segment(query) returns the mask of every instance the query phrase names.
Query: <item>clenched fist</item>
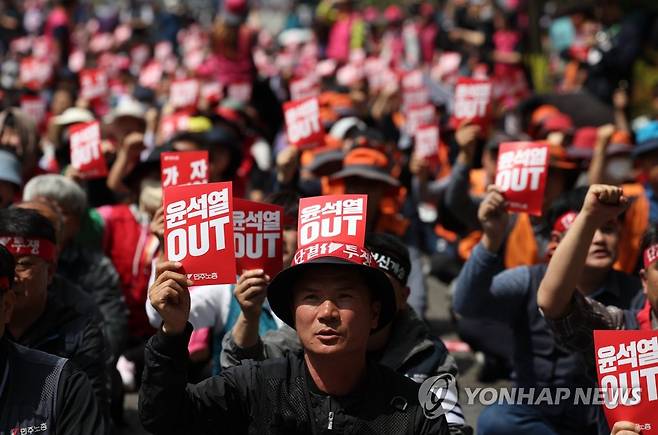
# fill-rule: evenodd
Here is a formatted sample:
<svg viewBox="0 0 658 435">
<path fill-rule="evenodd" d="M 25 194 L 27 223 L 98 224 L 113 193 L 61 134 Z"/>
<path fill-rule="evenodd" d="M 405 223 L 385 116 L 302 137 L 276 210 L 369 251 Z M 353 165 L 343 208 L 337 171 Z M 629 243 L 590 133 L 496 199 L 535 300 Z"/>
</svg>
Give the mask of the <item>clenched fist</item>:
<svg viewBox="0 0 658 435">
<path fill-rule="evenodd" d="M 509 217 L 506 208 L 506 200 L 496 185 L 489 185 L 487 189 L 487 193 L 478 210 L 478 218 L 481 224 L 484 235 L 482 242 L 486 249 L 492 252 L 497 252 L 504 241 Z"/>
<path fill-rule="evenodd" d="M 243 314 L 248 321 L 258 321 L 262 309 L 262 305 L 267 295 L 267 285 L 269 284 L 270 278 L 263 270 L 259 269 L 249 270 L 243 272 L 239 279 L 234 292 L 235 296 L 239 303 Z"/>
<path fill-rule="evenodd" d="M 163 331 L 167 334 L 175 335 L 182 333 L 185 329 L 188 319 L 190 311 L 190 296 L 188 287 L 194 284 L 184 274 L 180 272 L 182 264 L 178 262 L 164 261 L 157 264 L 156 269 L 156 278 L 154 283 L 149 289 L 149 299 L 151 303 L 163 320 Z"/>
<path fill-rule="evenodd" d="M 589 187 L 582 209 L 582 211 L 587 217 L 597 228 L 609 221 L 617 218 L 626 208 L 628 204 L 628 198 L 623 195 L 623 191 L 620 187 L 600 184 L 596 184 Z"/>
</svg>

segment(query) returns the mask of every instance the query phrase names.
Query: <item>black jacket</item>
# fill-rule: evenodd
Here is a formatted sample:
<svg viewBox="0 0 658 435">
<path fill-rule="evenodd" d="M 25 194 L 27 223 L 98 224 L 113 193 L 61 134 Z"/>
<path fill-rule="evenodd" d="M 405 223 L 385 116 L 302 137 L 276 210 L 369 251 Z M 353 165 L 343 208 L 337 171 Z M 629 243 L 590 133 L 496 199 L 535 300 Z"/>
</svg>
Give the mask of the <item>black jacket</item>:
<svg viewBox="0 0 658 435">
<path fill-rule="evenodd" d="M 101 252 L 94 250 L 73 245 L 66 248 L 61 254 L 58 261 L 58 274 L 74 283 L 91 296 L 102 315 L 103 321 L 103 330 L 113 355 L 116 359 L 124 349 L 128 336 L 128 312 L 121 289 L 119 276 L 110 259 Z"/>
<path fill-rule="evenodd" d="M 106 412 L 109 403 L 108 394 L 108 384 L 106 363 L 107 359 L 107 348 L 99 320 L 100 315 L 94 307 L 93 302 L 87 295 L 75 286 L 61 279 L 57 279 L 49 289 L 46 309 L 38 319 L 18 338 L 13 340 L 17 343 L 29 348 L 38 350 L 68 359 L 87 375 L 91 382 L 100 407 Z"/>
<path fill-rule="evenodd" d="M 23 433 L 58 434 L 104 434 L 108 432 L 106 423 L 96 400 L 90 383 L 85 374 L 74 368 L 72 364 L 66 360 L 41 352 L 22 347 L 4 338 L 0 338 L 0 434 Z"/>
<path fill-rule="evenodd" d="M 364 434 L 394 433 L 399 434 L 448 434 L 448 428 L 444 416 L 431 420 L 426 418 L 418 401 L 418 384 L 378 364 L 368 364 L 367 375 L 355 392 L 343 397 L 327 396 L 318 391 L 307 372 L 304 360 L 292 352 L 284 358 L 267 360 L 262 362 L 248 361 L 196 385 L 188 385 L 186 381 L 187 345 L 192 327 L 188 324 L 187 333 L 179 336 L 167 336 L 160 332 L 150 339 L 146 347 L 144 376 L 139 398 L 140 419 L 146 429 L 156 434 L 181 433 L 208 434 L 216 433 L 245 434 L 310 434 L 333 433 Z"/>
</svg>

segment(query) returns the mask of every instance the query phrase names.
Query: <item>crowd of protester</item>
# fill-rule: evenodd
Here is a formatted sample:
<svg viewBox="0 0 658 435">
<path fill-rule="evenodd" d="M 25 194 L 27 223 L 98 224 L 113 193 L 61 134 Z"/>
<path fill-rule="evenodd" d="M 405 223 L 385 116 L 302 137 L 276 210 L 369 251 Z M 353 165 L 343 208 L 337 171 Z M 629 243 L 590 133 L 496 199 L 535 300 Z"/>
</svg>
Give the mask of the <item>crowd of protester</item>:
<svg viewBox="0 0 658 435">
<path fill-rule="evenodd" d="M 487 406 L 476 421 L 466 421 L 458 399 L 437 422 L 423 419 L 413 387 L 399 373 L 419 384 L 434 375 L 460 376 L 453 356 L 426 323 L 429 275 L 450 286 L 452 319 L 461 339 L 484 357 L 479 380 L 510 379 L 518 387 L 576 388 L 595 385 L 593 329 L 658 329 L 658 266 L 644 254 L 658 242 L 658 122 L 657 15 L 639 2 L 538 2 L 518 0 L 411 1 L 369 5 L 353 0 L 282 2 L 231 0 L 204 3 L 169 0 L 100 3 L 82 0 L 0 0 L 0 244 L 0 434 L 29 427 L 33 433 L 111 433 L 122 429 L 126 393 L 140 391 L 141 423 L 153 433 L 203 433 L 223 427 L 230 432 L 306 433 L 306 422 L 348 433 L 467 433 L 498 434 L 529 433 L 640 433 L 633 422 L 608 426 L 599 406 Z M 247 270 L 231 285 L 193 286 L 165 256 L 160 157 L 164 151 L 208 150 L 208 182 L 232 181 L 233 196 L 283 206 L 285 218 L 283 264 L 292 273 L 270 277 L 262 270 Z M 360 355 L 368 354 L 368 387 L 334 417 L 331 397 L 354 393 L 342 385 L 299 387 L 303 355 L 312 354 L 313 344 L 268 291 L 321 283 L 331 290 L 342 282 L 360 296 L 389 291 L 391 310 L 369 326 L 367 314 L 351 325 L 362 334 Z M 364 277 L 328 263 L 314 275 L 291 263 L 297 248 L 298 199 L 331 194 L 367 194 L 367 246 L 385 273 Z M 516 141 L 544 141 L 549 143 L 549 164 L 541 216 L 507 212 L 506 198 L 494 184 L 499 145 Z M 300 148 L 288 142 L 283 105 L 301 93 L 316 96 L 324 135 L 318 147 Z M 404 80 L 416 73 L 441 135 L 435 160 L 418 156 Z M 92 179 L 71 165 L 71 135 L 79 124 L 98 120 L 106 174 Z M 455 86 L 461 76 L 492 81 L 491 111 L 486 123 L 455 119 Z M 199 95 L 183 108 L 171 85 L 191 78 Z M 406 403 L 383 418 L 389 395 Z M 33 250 L 17 245 L 19 239 L 40 241 Z M 190 295 L 172 309 L 172 293 Z M 28 408 L 38 417 L 20 420 Z"/>
</svg>

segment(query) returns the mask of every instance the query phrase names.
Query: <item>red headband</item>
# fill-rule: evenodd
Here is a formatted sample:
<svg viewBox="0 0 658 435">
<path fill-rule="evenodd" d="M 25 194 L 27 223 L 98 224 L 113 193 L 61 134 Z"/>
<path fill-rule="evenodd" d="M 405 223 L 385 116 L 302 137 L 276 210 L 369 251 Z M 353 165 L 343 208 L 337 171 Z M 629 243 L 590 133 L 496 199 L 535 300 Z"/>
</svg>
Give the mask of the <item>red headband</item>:
<svg viewBox="0 0 658 435">
<path fill-rule="evenodd" d="M 650 246 L 644 251 L 643 258 L 644 269 L 646 269 L 657 260 L 658 260 L 658 244 L 655 244 Z"/>
<path fill-rule="evenodd" d="M 377 269 L 379 268 L 371 253 L 366 249 L 354 245 L 334 242 L 326 242 L 308 245 L 298 249 L 293 258 L 292 265 L 303 264 L 316 258 L 327 257 L 339 258 L 355 264 L 367 266 Z"/>
<path fill-rule="evenodd" d="M 37 256 L 48 262 L 54 261 L 56 252 L 55 244 L 49 240 L 41 238 L 29 238 L 14 236 L 0 236 L 0 244 L 4 245 L 14 256 L 27 255 L 32 255 Z"/>
<path fill-rule="evenodd" d="M 577 213 L 573 211 L 568 211 L 560 216 L 556 221 L 553 227 L 553 230 L 562 233 L 566 232 L 571 226 L 577 217 Z"/>
</svg>

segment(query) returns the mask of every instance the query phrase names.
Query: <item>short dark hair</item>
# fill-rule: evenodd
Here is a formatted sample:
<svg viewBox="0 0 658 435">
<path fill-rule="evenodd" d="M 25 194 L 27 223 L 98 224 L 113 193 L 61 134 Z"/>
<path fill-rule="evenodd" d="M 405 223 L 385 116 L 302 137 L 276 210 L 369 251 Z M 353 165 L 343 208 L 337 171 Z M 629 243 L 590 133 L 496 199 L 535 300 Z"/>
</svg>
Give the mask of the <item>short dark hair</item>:
<svg viewBox="0 0 658 435">
<path fill-rule="evenodd" d="M 280 192 L 272 193 L 266 197 L 265 202 L 283 207 L 283 215 L 297 223 L 298 217 L 300 195 L 292 190 L 285 190 Z"/>
<path fill-rule="evenodd" d="M 55 244 L 56 240 L 55 230 L 51 222 L 45 217 L 38 212 L 34 210 L 16 208 L 0 209 L 0 236 L 16 236 L 30 238 L 38 238 L 45 239 Z"/>
<path fill-rule="evenodd" d="M 15 272 L 15 265 L 13 255 L 9 251 L 4 245 L 0 244 L 0 278 L 7 278 L 10 288 L 14 282 Z M 0 295 L 7 289 L 0 287 Z"/>
</svg>

